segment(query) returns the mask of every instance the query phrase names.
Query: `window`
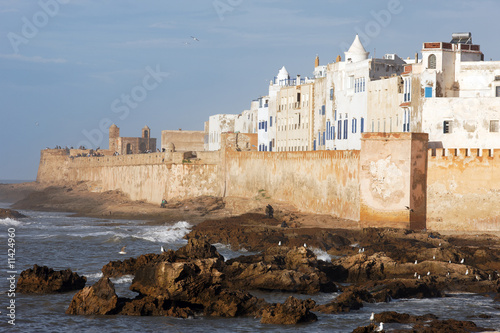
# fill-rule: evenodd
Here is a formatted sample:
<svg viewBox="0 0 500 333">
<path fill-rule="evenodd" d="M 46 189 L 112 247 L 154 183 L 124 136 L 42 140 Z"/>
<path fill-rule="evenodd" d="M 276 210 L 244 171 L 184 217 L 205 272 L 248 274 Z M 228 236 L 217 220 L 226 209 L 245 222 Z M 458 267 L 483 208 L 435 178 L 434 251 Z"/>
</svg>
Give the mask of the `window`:
<svg viewBox="0 0 500 333">
<path fill-rule="evenodd" d="M 301 99 L 301 94 L 299 93 L 297 93 L 297 102 L 300 103 Z"/>
<path fill-rule="evenodd" d="M 490 123 L 490 132 L 499 132 L 500 130 L 499 120 L 491 120 Z"/>
<path fill-rule="evenodd" d="M 348 119 L 345 119 L 344 122 L 344 139 L 348 139 Z"/>
<path fill-rule="evenodd" d="M 496 97 L 500 97 L 500 86 L 496 86 Z"/>
<path fill-rule="evenodd" d="M 449 120 L 445 120 L 443 123 L 443 133 L 446 134 L 451 133 L 452 128 L 451 123 L 451 121 Z"/>
<path fill-rule="evenodd" d="M 337 135 L 337 139 L 340 140 L 342 139 L 342 120 L 338 120 L 338 127 L 337 125 L 338 130 Z"/>
<path fill-rule="evenodd" d="M 322 115 L 325 115 L 325 105 L 322 105 L 322 110 L 321 108 Z"/>
<path fill-rule="evenodd" d="M 361 121 L 360 127 L 361 125 L 360 132 L 363 133 L 364 131 L 364 119 L 362 116 Z"/>
<path fill-rule="evenodd" d="M 271 115 L 269 122 L 270 123 L 269 126 L 272 127 L 272 117 Z"/>
<path fill-rule="evenodd" d="M 333 88 L 331 89 L 330 90 L 330 100 L 333 100 L 334 92 Z"/>
<path fill-rule="evenodd" d="M 431 69 L 436 69 L 436 55 L 432 54 L 428 57 L 428 68 Z"/>
<path fill-rule="evenodd" d="M 425 98 L 431 98 L 432 96 L 432 87 L 425 87 Z"/>
</svg>

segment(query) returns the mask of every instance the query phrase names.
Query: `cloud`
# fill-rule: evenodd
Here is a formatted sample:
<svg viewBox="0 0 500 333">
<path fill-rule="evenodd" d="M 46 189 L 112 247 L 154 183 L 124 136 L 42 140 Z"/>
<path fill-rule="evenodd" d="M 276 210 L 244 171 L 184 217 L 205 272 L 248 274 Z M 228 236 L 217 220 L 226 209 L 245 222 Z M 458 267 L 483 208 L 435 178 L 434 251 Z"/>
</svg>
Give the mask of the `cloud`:
<svg viewBox="0 0 500 333">
<path fill-rule="evenodd" d="M 22 61 L 26 62 L 37 63 L 66 63 L 67 61 L 66 59 L 58 58 L 44 58 L 40 56 L 34 56 L 30 57 L 19 54 L 0 54 L 0 58 L 12 60 Z"/>
</svg>

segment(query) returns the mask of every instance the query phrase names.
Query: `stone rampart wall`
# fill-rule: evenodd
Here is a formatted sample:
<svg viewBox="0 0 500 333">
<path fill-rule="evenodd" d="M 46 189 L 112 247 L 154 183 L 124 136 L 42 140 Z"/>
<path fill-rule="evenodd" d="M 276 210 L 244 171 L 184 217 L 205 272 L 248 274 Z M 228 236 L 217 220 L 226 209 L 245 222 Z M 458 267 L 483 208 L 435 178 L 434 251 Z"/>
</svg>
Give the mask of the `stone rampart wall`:
<svg viewBox="0 0 500 333">
<path fill-rule="evenodd" d="M 500 231 L 500 150 L 456 149 L 436 149 L 429 150 L 428 161 L 427 188 L 427 228 L 434 230 L 481 231 Z"/>
</svg>

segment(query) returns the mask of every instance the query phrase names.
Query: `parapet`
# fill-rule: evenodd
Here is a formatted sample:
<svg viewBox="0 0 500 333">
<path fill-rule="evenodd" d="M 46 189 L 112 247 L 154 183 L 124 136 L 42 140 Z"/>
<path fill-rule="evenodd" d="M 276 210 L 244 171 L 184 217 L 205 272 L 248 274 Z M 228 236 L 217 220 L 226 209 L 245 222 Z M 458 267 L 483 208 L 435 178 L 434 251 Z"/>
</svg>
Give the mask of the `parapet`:
<svg viewBox="0 0 500 333">
<path fill-rule="evenodd" d="M 500 159 L 500 149 L 490 149 L 468 148 L 433 148 L 428 150 L 428 155 L 429 159 L 436 160 L 442 159 L 444 160 L 453 158 L 454 159 L 477 158 L 484 159 L 482 158 Z"/>
</svg>

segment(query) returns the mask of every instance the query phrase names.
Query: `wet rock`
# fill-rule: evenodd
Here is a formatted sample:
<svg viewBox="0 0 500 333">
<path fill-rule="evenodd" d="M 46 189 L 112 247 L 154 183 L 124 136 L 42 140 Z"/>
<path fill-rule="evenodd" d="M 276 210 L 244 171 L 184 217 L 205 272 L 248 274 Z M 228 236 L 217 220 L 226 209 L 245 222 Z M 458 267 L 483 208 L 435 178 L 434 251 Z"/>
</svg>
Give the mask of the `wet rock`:
<svg viewBox="0 0 500 333">
<path fill-rule="evenodd" d="M 419 323 L 415 324 L 411 332 L 424 333 L 438 332 L 443 333 L 464 333 L 484 331 L 484 329 L 478 328 L 474 322 L 470 321 L 465 321 L 450 319 L 446 320 L 434 320 L 428 323 Z"/>
<path fill-rule="evenodd" d="M 263 300 L 257 298 L 247 292 L 237 291 L 218 288 L 213 288 L 203 294 L 204 314 L 208 316 L 225 317 L 250 316 L 260 316 L 263 307 L 267 306 L 267 303 Z"/>
<path fill-rule="evenodd" d="M 67 314 L 84 315 L 106 315 L 118 313 L 118 300 L 113 283 L 107 277 L 103 277 L 92 286 L 86 287 L 74 295 L 74 296 L 66 312 Z"/>
<path fill-rule="evenodd" d="M 134 275 L 137 270 L 141 268 L 157 261 L 161 255 L 157 254 L 147 254 L 139 256 L 138 258 L 130 258 L 122 261 L 118 260 L 116 261 L 112 261 L 105 265 L 101 270 L 103 272 L 103 276 L 110 277 L 119 277 L 125 275 Z"/>
<path fill-rule="evenodd" d="M 212 258 L 224 261 L 224 257 L 218 253 L 215 247 L 211 245 L 208 241 L 201 239 L 191 238 L 186 246 L 182 247 L 175 252 L 175 261 L 185 260 L 200 259 L 208 259 Z"/>
<path fill-rule="evenodd" d="M 424 321 L 428 321 L 438 319 L 438 317 L 432 314 L 428 314 L 420 316 L 416 316 L 403 313 L 399 313 L 392 311 L 388 311 L 376 314 L 375 313 L 374 320 L 375 322 L 394 323 L 412 323 Z"/>
<path fill-rule="evenodd" d="M 121 309 L 119 313 L 121 315 L 150 316 L 168 316 L 182 318 L 194 317 L 195 313 L 194 309 L 199 311 L 203 310 L 200 306 L 196 307 L 195 305 L 187 303 L 168 300 L 161 298 L 156 298 L 149 296 L 142 297 L 138 297 L 132 300 L 127 300 Z"/>
<path fill-rule="evenodd" d="M 261 323 L 270 324 L 276 324 L 291 325 L 316 321 L 317 316 L 309 310 L 315 306 L 315 302 L 311 299 L 305 300 L 300 300 L 291 296 L 282 304 L 274 304 L 264 310 L 262 316 Z"/>
<path fill-rule="evenodd" d="M 27 216 L 18 212 L 14 210 L 8 209 L 0 209 L 0 219 L 4 219 L 9 218 L 13 219 L 22 218 L 26 218 Z"/>
<path fill-rule="evenodd" d="M 344 291 L 344 292 L 331 302 L 326 304 L 315 307 L 313 311 L 318 311 L 329 314 L 334 313 L 338 313 L 349 312 L 352 310 L 357 310 L 363 307 L 363 302 L 373 302 L 373 298 L 371 294 L 365 289 L 356 287 L 351 287 L 351 288 Z"/>
<path fill-rule="evenodd" d="M 254 289 L 268 290 L 291 291 L 312 294 L 322 291 L 329 292 L 333 292 L 337 290 L 336 286 L 327 275 L 326 273 L 320 270 L 316 257 L 313 252 L 303 247 L 294 248 L 290 248 L 283 246 L 276 246 L 268 249 L 259 255 L 239 257 L 228 261 L 224 270 L 226 276 L 223 283 L 225 287 L 233 289 L 256 290 Z M 325 267 L 329 264 L 323 262 L 321 267 Z"/>
<path fill-rule="evenodd" d="M 46 266 L 39 266 L 35 264 L 32 268 L 26 270 L 21 273 L 17 283 L 17 291 L 23 293 L 36 293 L 40 294 L 45 293 L 57 293 L 66 292 L 74 290 L 78 290 L 84 288 L 86 281 L 86 277 L 80 276 L 69 269 L 58 271 L 54 271 L 53 269 Z"/>
<path fill-rule="evenodd" d="M 372 323 L 373 324 L 371 324 L 367 326 L 362 326 L 357 328 L 352 331 L 352 333 L 369 333 L 376 332 L 380 332 L 382 331 L 378 331 L 379 325 L 376 325 Z"/>
<path fill-rule="evenodd" d="M 373 281 L 363 284 L 363 287 L 367 289 L 371 294 L 376 302 L 387 302 L 392 299 L 409 298 L 429 298 L 442 297 L 442 294 L 436 283 L 432 281 L 432 279 L 421 280 L 409 279 L 400 279 L 398 280 L 391 280 Z"/>
</svg>

